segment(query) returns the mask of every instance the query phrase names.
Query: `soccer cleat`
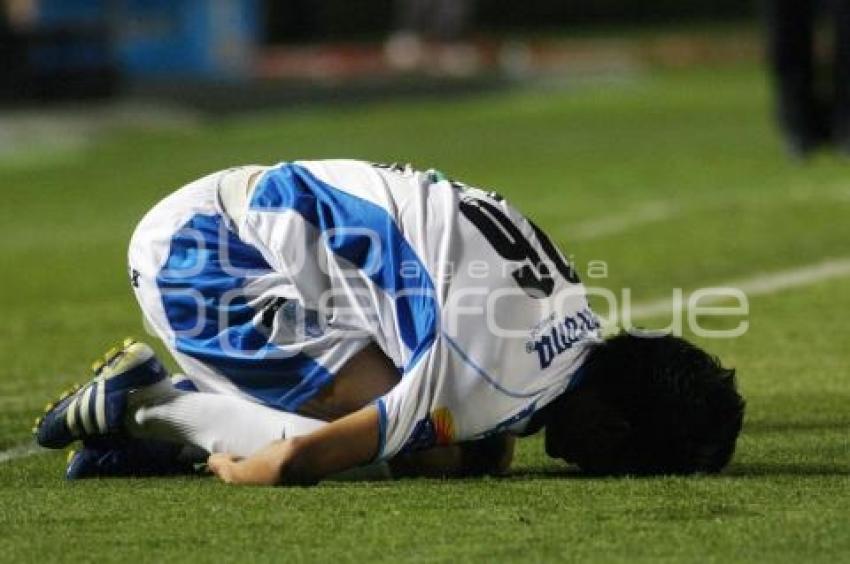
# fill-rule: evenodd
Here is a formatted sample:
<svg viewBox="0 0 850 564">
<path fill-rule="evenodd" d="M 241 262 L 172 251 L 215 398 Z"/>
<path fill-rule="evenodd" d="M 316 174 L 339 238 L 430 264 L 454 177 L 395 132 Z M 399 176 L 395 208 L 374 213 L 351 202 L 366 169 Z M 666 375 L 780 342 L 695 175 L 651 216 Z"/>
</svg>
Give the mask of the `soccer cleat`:
<svg viewBox="0 0 850 564">
<path fill-rule="evenodd" d="M 66 478 L 70 480 L 110 477 L 139 477 L 181 475 L 195 473 L 197 465 L 206 461 L 207 453 L 198 449 L 194 449 L 175 443 L 146 439 L 139 439 L 124 437 L 99 437 L 84 440 L 81 449 L 68 452 Z M 197 388 L 191 380 L 180 374 L 175 374 L 169 379 L 173 389 L 185 392 L 198 392 Z"/>
<path fill-rule="evenodd" d="M 94 377 L 85 385 L 68 390 L 54 403 L 47 404 L 44 415 L 36 420 L 34 432 L 38 445 L 48 448 L 63 448 L 76 440 L 97 437 L 113 436 L 122 429 L 127 403 L 127 393 L 131 390 L 156 384 L 166 379 L 168 374 L 149 346 L 126 338 L 121 348 L 116 347 L 107 352 L 103 360 L 93 364 Z"/>
<path fill-rule="evenodd" d="M 130 477 L 163 476 L 192 473 L 194 469 L 193 461 L 184 459 L 180 455 L 183 448 L 180 444 L 152 440 L 128 439 L 124 441 L 87 441 L 80 450 L 70 452 L 65 474 L 67 480 L 73 480 L 106 477 Z"/>
</svg>

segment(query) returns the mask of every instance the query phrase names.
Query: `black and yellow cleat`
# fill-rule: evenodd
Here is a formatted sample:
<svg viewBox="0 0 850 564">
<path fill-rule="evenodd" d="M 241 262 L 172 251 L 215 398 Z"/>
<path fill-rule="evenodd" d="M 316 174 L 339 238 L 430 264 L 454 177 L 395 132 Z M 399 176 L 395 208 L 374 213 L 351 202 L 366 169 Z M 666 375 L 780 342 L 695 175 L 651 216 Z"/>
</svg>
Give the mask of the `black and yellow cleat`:
<svg viewBox="0 0 850 564">
<path fill-rule="evenodd" d="M 93 378 L 83 386 L 75 386 L 63 393 L 56 402 L 47 404 L 43 417 L 36 419 L 33 431 L 39 445 L 48 448 L 62 448 L 79 439 L 112 435 L 120 431 L 127 403 L 127 393 L 131 390 L 156 384 L 166 379 L 168 374 L 149 346 L 129 338 L 119 347 L 114 347 L 107 352 L 102 359 L 93 364 Z"/>
</svg>

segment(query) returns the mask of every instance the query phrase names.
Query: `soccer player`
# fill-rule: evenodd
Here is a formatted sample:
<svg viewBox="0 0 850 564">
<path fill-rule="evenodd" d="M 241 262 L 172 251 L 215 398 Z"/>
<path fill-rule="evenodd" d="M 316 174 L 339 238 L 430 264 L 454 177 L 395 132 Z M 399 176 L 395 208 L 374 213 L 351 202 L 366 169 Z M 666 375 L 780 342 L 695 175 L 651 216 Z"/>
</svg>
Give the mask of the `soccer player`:
<svg viewBox="0 0 850 564">
<path fill-rule="evenodd" d="M 505 470 L 510 459 L 510 436 L 531 434 L 545 428 L 547 453 L 596 474 L 716 473 L 729 462 L 741 427 L 744 404 L 735 387 L 734 372 L 682 338 L 622 334 L 604 341 L 577 274 L 545 234 L 498 195 L 449 180 L 440 173 L 343 159 L 233 168 L 197 180 L 164 199 L 142 219 L 129 245 L 130 278 L 146 320 L 184 370 L 186 378 L 174 383 L 147 345 L 131 342 L 109 354 L 89 383 L 59 400 L 36 425 L 36 437 L 41 445 L 59 449 L 81 438 L 85 447 L 70 463 L 68 477 L 127 472 L 126 465 L 178 459 L 165 445 L 193 445 L 209 455 L 209 467 L 226 482 L 261 484 L 308 483 L 354 468 L 391 459 L 394 473 L 475 474 Z"/>
</svg>

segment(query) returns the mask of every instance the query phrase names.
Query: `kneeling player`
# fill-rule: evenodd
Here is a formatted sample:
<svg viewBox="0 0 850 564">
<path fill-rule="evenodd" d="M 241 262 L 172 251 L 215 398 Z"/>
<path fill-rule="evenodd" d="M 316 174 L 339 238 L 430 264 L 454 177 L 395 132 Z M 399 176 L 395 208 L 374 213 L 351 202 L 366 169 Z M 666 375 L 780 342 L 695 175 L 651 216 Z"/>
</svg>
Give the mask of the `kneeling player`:
<svg viewBox="0 0 850 564">
<path fill-rule="evenodd" d="M 717 472 L 730 460 L 741 425 L 744 404 L 735 387 L 734 374 L 698 348 L 678 338 L 622 335 L 603 341 L 579 278 L 545 234 L 497 195 L 449 181 L 438 172 L 349 161 L 317 161 L 230 169 L 199 179 L 160 202 L 140 223 L 129 246 L 131 280 L 146 319 L 185 372 L 187 380 L 174 384 L 146 345 L 131 343 L 109 355 L 90 383 L 53 405 L 36 427 L 39 444 L 59 449 L 81 438 L 85 446 L 69 465 L 69 477 L 171 470 L 183 445 L 211 453 L 209 465 L 223 480 L 240 483 L 303 483 L 373 462 L 392 459 L 396 470 L 451 474 L 504 470 L 511 459 L 508 436 L 532 434 L 546 427 L 546 452 L 596 474 Z"/>
</svg>

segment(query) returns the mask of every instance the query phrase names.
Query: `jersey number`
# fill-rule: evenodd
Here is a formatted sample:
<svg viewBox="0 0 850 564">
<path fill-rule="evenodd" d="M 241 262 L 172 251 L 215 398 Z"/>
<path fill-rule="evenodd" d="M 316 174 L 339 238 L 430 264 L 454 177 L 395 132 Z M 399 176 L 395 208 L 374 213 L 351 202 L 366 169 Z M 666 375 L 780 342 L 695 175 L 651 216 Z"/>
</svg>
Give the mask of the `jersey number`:
<svg viewBox="0 0 850 564">
<path fill-rule="evenodd" d="M 529 296 L 537 299 L 551 296 L 554 288 L 554 283 L 548 265 L 542 261 L 538 253 L 500 208 L 485 200 L 474 198 L 465 198 L 460 201 L 460 211 L 469 221 L 473 223 L 501 257 L 506 260 L 521 262 L 527 259 L 532 265 L 524 265 L 511 273 L 518 285 Z M 574 270 L 562 257 L 546 234 L 533 223 L 529 221 L 543 250 L 562 276 L 571 283 L 578 283 L 579 279 Z"/>
</svg>

